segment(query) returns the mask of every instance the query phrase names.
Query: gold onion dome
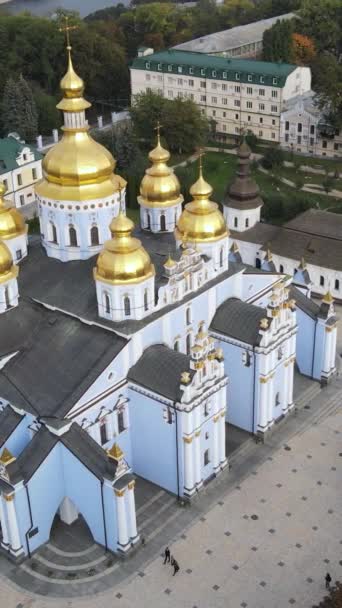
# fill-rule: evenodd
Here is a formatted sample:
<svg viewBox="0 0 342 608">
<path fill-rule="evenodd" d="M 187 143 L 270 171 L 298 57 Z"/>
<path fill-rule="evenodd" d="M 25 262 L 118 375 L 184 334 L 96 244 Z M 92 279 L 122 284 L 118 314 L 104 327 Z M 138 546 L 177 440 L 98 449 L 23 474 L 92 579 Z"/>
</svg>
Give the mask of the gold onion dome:
<svg viewBox="0 0 342 608">
<path fill-rule="evenodd" d="M 166 164 L 170 158 L 170 152 L 161 146 L 159 131 L 157 137 L 157 145 L 149 154 L 149 159 L 153 165 L 145 171 L 145 175 L 142 180 L 140 187 L 140 195 L 138 198 L 139 205 L 150 208 L 157 207 L 165 208 L 183 203 L 183 197 L 180 192 L 180 183 L 172 168 Z"/>
<path fill-rule="evenodd" d="M 149 255 L 142 245 L 140 240 L 132 236 L 132 232 L 134 228 L 134 223 L 126 216 L 121 211 L 118 216 L 111 221 L 110 228 L 113 237 L 104 243 L 104 248 L 98 257 L 96 266 L 94 270 L 94 279 L 113 284 L 121 284 L 138 283 L 150 277 L 154 276 L 155 270 Z"/>
<path fill-rule="evenodd" d="M 127 185 L 124 179 L 113 173 L 115 168 L 115 160 L 108 150 L 94 140 L 89 133 L 89 128 L 85 122 L 83 126 L 75 127 L 67 126 L 62 127 L 64 132 L 61 141 L 52 147 L 45 156 L 42 163 L 43 179 L 36 184 L 36 192 L 42 198 L 46 197 L 55 200 L 84 201 L 109 197 Z M 82 112 L 92 105 L 83 98 L 84 85 L 83 81 L 76 73 L 73 67 L 71 56 L 71 47 L 67 46 L 69 68 L 59 84 L 64 96 L 56 107 L 64 112 L 71 115 Z"/>
<path fill-rule="evenodd" d="M 0 183 L 0 239 L 11 239 L 27 233 L 27 226 L 23 217 L 19 211 L 14 207 L 12 207 L 10 202 L 7 202 L 4 198 L 6 191 L 6 189 L 2 183 Z"/>
<path fill-rule="evenodd" d="M 177 223 L 175 234 L 177 240 L 181 240 L 187 242 L 208 242 L 218 240 L 228 235 L 228 230 L 223 216 L 216 203 L 210 200 L 213 190 L 211 186 L 204 180 L 202 172 L 202 164 L 200 159 L 200 167 L 199 178 L 190 189 L 190 193 L 193 198 L 192 202 L 186 204 L 184 209 Z"/>
<path fill-rule="evenodd" d="M 18 266 L 14 264 L 10 250 L 4 242 L 0 240 L 0 283 L 4 282 L 17 277 L 19 271 Z"/>
</svg>

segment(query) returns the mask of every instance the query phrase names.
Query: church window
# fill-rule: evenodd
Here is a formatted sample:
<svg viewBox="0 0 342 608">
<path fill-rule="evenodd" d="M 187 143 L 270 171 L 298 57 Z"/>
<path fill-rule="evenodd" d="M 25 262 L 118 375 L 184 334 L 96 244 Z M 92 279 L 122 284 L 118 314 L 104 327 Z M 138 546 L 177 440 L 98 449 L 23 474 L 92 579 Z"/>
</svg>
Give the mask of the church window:
<svg viewBox="0 0 342 608">
<path fill-rule="evenodd" d="M 206 402 L 204 406 L 204 416 L 208 417 L 207 416 L 209 415 L 211 407 L 210 408 L 210 403 L 208 402 Z"/>
<path fill-rule="evenodd" d="M 245 227 L 248 228 L 249 226 L 249 218 L 246 218 L 245 221 Z"/>
<path fill-rule="evenodd" d="M 58 242 L 57 237 L 57 233 L 56 226 L 52 223 L 50 224 L 51 228 L 51 233 L 52 239 L 51 239 L 53 243 L 57 244 Z"/>
<path fill-rule="evenodd" d="M 236 216 L 234 219 L 234 227 L 237 228 L 238 226 L 238 219 Z"/>
<path fill-rule="evenodd" d="M 163 213 L 160 217 L 160 230 L 162 231 L 166 231 L 166 223 L 165 216 Z"/>
<path fill-rule="evenodd" d="M 147 229 L 150 230 L 151 230 L 151 218 L 149 213 L 146 214 Z"/>
<path fill-rule="evenodd" d="M 320 279 L 320 286 L 324 286 L 324 278 L 321 274 Z"/>
<path fill-rule="evenodd" d="M 297 128 L 298 133 L 301 133 L 302 131 L 302 123 L 298 123 Z"/>
<path fill-rule="evenodd" d="M 209 434 L 207 431 L 205 434 L 205 439 L 208 440 L 209 438 Z"/>
<path fill-rule="evenodd" d="M 179 352 L 179 340 L 176 340 L 174 343 L 174 350 L 177 352 Z"/>
<path fill-rule="evenodd" d="M 122 410 L 118 412 L 118 432 L 121 433 L 124 431 L 125 431 L 124 411 Z"/>
<path fill-rule="evenodd" d="M 17 250 L 16 251 L 16 259 L 19 260 L 22 258 L 22 251 L 23 250 L 19 249 Z"/>
<path fill-rule="evenodd" d="M 260 269 L 261 267 L 261 260 L 258 258 L 256 258 L 256 262 L 255 265 L 256 263 L 256 268 Z"/>
<path fill-rule="evenodd" d="M 145 289 L 144 294 L 144 310 L 147 311 L 148 309 L 148 291 L 149 290 Z"/>
<path fill-rule="evenodd" d="M 259 123 L 262 124 L 263 122 L 263 117 L 260 117 L 259 119 Z"/>
<path fill-rule="evenodd" d="M 285 130 L 287 130 L 288 132 L 289 128 L 289 121 L 286 121 L 285 124 Z"/>
<path fill-rule="evenodd" d="M 271 112 L 277 112 L 278 110 L 278 106 L 276 105 L 271 105 Z"/>
<path fill-rule="evenodd" d="M 283 356 L 283 349 L 280 347 L 278 350 L 277 357 L 278 355 L 278 360 L 281 360 Z"/>
<path fill-rule="evenodd" d="M 5 305 L 6 309 L 10 308 L 10 305 L 9 290 L 7 286 L 5 289 Z"/>
<path fill-rule="evenodd" d="M 279 406 L 280 404 L 280 394 L 281 393 L 277 392 L 275 398 L 275 406 Z"/>
<path fill-rule="evenodd" d="M 316 126 L 312 125 L 310 127 L 310 134 L 314 134 L 315 132 L 315 127 Z"/>
<path fill-rule="evenodd" d="M 335 281 L 335 290 L 339 290 L 339 281 L 337 278 Z"/>
<path fill-rule="evenodd" d="M 209 450 L 210 449 L 205 450 L 204 455 L 204 466 L 208 465 L 210 463 L 210 459 Z"/>
<path fill-rule="evenodd" d="M 78 246 L 77 237 L 77 233 L 75 227 L 71 225 L 69 228 L 69 236 L 70 246 L 72 247 L 76 247 Z"/>
<path fill-rule="evenodd" d="M 110 299 L 108 294 L 106 292 L 105 295 L 105 311 L 108 315 L 110 312 L 111 307 L 110 304 Z"/>
<path fill-rule="evenodd" d="M 191 333 L 187 334 L 186 341 L 186 352 L 189 356 L 191 348 L 191 334 L 189 334 Z"/>
<path fill-rule="evenodd" d="M 322 143 L 322 147 L 325 148 L 327 148 L 327 141 L 323 141 Z"/>
<path fill-rule="evenodd" d="M 190 307 L 186 309 L 186 324 L 189 325 L 191 324 L 191 311 Z"/>
<path fill-rule="evenodd" d="M 91 244 L 92 246 L 96 246 L 99 245 L 99 231 L 97 226 L 95 224 L 91 229 Z"/>
<path fill-rule="evenodd" d="M 251 364 L 251 357 L 249 352 L 248 351 L 244 351 L 242 354 L 242 363 L 247 367 L 249 367 Z"/>
<path fill-rule="evenodd" d="M 35 180 L 37 179 L 37 171 L 34 167 L 32 170 L 32 179 Z"/>
<path fill-rule="evenodd" d="M 279 267 L 279 272 L 282 273 L 284 273 L 284 267 L 281 263 Z"/>
<path fill-rule="evenodd" d="M 125 296 L 124 299 L 124 312 L 125 316 L 130 316 L 131 314 L 131 307 L 130 298 L 127 296 Z"/>
<path fill-rule="evenodd" d="M 21 174 L 18 174 L 17 176 L 17 180 L 18 186 L 21 186 L 22 184 L 22 178 Z"/>
<path fill-rule="evenodd" d="M 104 419 L 102 419 L 100 423 L 100 435 L 101 445 L 103 445 L 107 443 L 108 441 L 107 429 L 106 420 Z"/>
<path fill-rule="evenodd" d="M 168 407 L 166 412 L 167 414 L 167 422 L 168 424 L 172 424 L 172 412 L 171 408 Z"/>
<path fill-rule="evenodd" d="M 224 252 L 223 247 L 221 247 L 220 252 L 220 266 L 222 269 L 223 265 L 223 260 Z"/>
</svg>

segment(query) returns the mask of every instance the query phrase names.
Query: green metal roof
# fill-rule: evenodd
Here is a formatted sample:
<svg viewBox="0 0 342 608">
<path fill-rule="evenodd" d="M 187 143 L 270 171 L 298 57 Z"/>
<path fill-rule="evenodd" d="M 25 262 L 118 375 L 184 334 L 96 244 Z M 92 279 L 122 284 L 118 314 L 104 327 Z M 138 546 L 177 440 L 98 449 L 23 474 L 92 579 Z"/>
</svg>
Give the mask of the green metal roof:
<svg viewBox="0 0 342 608">
<path fill-rule="evenodd" d="M 4 138 L 0 138 L 0 174 L 1 174 L 17 169 L 19 166 L 16 160 L 21 151 L 25 148 L 29 148 L 31 152 L 33 152 L 35 160 L 39 160 L 43 157 L 34 147 L 27 144 L 24 144 L 17 140 L 13 137 L 8 137 Z"/>
<path fill-rule="evenodd" d="M 199 53 L 175 50 L 171 50 L 158 52 L 144 57 L 139 57 L 134 60 L 131 67 L 137 69 L 155 71 L 201 77 L 205 78 L 266 85 L 276 87 L 283 87 L 289 74 L 291 74 L 298 66 L 282 63 L 275 63 L 242 59 L 226 58 Z"/>
</svg>

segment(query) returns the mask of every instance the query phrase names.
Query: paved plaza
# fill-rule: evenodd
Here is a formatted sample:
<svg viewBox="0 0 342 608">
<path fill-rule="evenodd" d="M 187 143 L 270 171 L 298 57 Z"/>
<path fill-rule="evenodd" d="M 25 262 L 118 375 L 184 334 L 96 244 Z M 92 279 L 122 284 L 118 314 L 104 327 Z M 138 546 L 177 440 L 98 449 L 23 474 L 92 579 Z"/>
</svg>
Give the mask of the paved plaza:
<svg viewBox="0 0 342 608">
<path fill-rule="evenodd" d="M 231 607 L 274 608 L 295 605 L 309 608 L 324 596 L 324 575 L 328 570 L 334 580 L 342 578 L 342 523 L 341 500 L 342 440 L 342 379 L 340 375 L 329 387 L 320 390 L 317 384 L 301 380 L 301 395 L 296 413 L 280 424 L 262 445 L 236 434 L 230 469 L 208 485 L 191 507 L 178 505 L 173 496 L 140 479 L 142 503 L 137 505 L 141 532 L 145 539 L 145 547 L 141 547 L 131 559 L 121 562 L 94 544 L 80 521 L 73 537 L 73 533 L 55 527 L 49 544 L 21 566 L 13 567 L 2 557 L 0 561 L 0 607 L 13 608 L 95 608 L 106 605 L 130 608 L 141 606 L 161 608 L 172 606 L 188 608 Z M 161 553 L 167 541 L 181 568 L 177 576 L 173 578 L 171 568 L 162 564 Z"/>
</svg>

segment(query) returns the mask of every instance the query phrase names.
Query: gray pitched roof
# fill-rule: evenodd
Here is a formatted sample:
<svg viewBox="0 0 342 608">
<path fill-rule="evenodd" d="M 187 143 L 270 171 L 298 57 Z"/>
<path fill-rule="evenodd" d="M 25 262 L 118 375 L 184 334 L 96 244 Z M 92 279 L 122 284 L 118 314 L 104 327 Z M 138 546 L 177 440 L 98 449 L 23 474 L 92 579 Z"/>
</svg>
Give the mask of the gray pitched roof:
<svg viewBox="0 0 342 608">
<path fill-rule="evenodd" d="M 99 479 L 107 478 L 112 479 L 115 477 L 116 465 L 115 461 L 109 459 L 106 453 L 77 423 L 73 423 L 68 432 L 60 436 L 55 435 L 43 426 L 38 430 L 31 441 L 21 453 L 19 457 L 12 463 L 8 465 L 7 469 L 10 479 L 10 483 L 15 484 L 22 480 L 27 482 L 33 476 L 40 466 L 46 459 L 55 446 L 60 442 L 62 444 Z"/>
<path fill-rule="evenodd" d="M 320 309 L 319 305 L 310 298 L 306 297 L 304 293 L 299 289 L 291 284 L 290 289 L 289 297 L 295 300 L 298 307 L 312 318 L 316 319 L 319 315 Z"/>
<path fill-rule="evenodd" d="M 182 353 L 173 350 L 162 344 L 157 344 L 146 349 L 136 364 L 129 370 L 128 379 L 148 389 L 173 401 L 180 401 L 182 394 L 180 387 L 181 374 L 185 371 L 189 372 L 191 377 L 194 375 L 194 371 L 190 369 L 190 357 Z"/>
<path fill-rule="evenodd" d="M 303 232 L 317 236 L 335 239 L 342 241 L 342 215 L 316 209 L 309 209 L 285 224 L 285 227 L 294 230 Z"/>
<path fill-rule="evenodd" d="M 251 345 L 259 345 L 261 338 L 259 331 L 260 325 L 260 320 L 266 316 L 266 309 L 249 303 L 244 302 L 237 298 L 229 298 L 218 308 L 209 328 L 215 332 L 241 341 Z"/>
<path fill-rule="evenodd" d="M 18 307 L 0 316 L 0 334 L 4 328 L 6 338 L 5 353 L 19 351 L 0 371 L 0 396 L 17 406 L 31 412 L 46 416 L 56 415 L 63 417 L 78 400 L 116 356 L 127 342 L 124 338 L 97 326 L 84 323 L 78 319 L 57 311 L 52 311 L 37 303 L 24 298 Z M 6 322 L 13 326 L 13 332 L 6 332 Z M 16 323 L 22 324 L 18 333 L 15 328 Z"/>
<path fill-rule="evenodd" d="M 23 417 L 19 414 L 14 411 L 8 404 L 0 414 L 0 447 L 3 445 L 21 421 Z"/>
</svg>

